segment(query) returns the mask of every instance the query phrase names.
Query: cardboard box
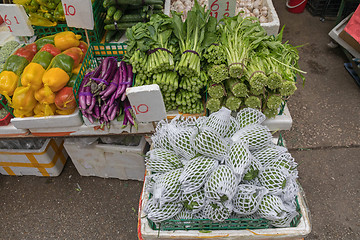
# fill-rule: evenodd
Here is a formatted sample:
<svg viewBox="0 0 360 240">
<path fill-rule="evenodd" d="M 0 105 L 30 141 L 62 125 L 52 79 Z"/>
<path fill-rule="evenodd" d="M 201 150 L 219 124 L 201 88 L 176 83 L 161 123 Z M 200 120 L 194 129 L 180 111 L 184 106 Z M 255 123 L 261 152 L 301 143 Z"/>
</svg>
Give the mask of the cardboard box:
<svg viewBox="0 0 360 240">
<path fill-rule="evenodd" d="M 344 30 L 342 30 L 339 35 L 340 38 L 342 39 L 358 52 L 360 53 L 360 43 L 359 43 L 349 34 Z"/>
</svg>

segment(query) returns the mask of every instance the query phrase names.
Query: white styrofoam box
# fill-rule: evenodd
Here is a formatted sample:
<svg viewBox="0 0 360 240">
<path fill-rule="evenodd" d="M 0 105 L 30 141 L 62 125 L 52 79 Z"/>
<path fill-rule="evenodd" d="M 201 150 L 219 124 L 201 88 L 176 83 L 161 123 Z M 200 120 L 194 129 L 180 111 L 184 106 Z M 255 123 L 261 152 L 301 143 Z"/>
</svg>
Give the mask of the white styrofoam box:
<svg viewBox="0 0 360 240">
<path fill-rule="evenodd" d="M 268 118 L 261 124 L 266 126 L 271 130 L 269 131 L 284 130 L 290 130 L 292 126 L 292 122 L 293 122 L 288 108 L 286 104 L 282 115 L 278 115 L 274 118 L 268 119 Z"/>
<path fill-rule="evenodd" d="M 33 136 L 46 137 L 53 137 L 68 136 L 78 131 L 79 129 L 79 127 L 52 127 L 50 128 L 37 128 L 29 129 L 29 130 Z"/>
<path fill-rule="evenodd" d="M 274 4 L 273 6 L 272 0 L 265 0 L 262 4 L 268 8 L 268 14 L 267 19 L 268 17 L 268 22 L 266 23 L 260 23 L 260 24 L 266 31 L 268 35 L 277 35 L 279 31 L 280 27 L 280 21 L 275 9 Z M 164 11 L 165 14 L 169 16 L 170 16 L 170 0 L 167 0 L 165 3 L 165 7 L 167 2 L 169 1 L 169 8 L 165 8 Z"/>
<path fill-rule="evenodd" d="M 349 16 L 348 16 L 344 19 L 330 31 L 328 35 L 343 47 L 349 51 L 354 57 L 359 58 L 360 58 L 360 53 L 352 47 L 339 36 L 346 26 L 352 15 L 351 13 Z"/>
<path fill-rule="evenodd" d="M 215 230 L 203 232 L 195 230 L 186 230 L 166 231 L 152 230 L 146 217 L 146 213 L 143 211 L 150 195 L 145 190 L 145 185 L 143 188 L 140 198 L 138 214 L 138 236 L 139 240 L 153 240 L 164 239 L 168 240 L 177 239 L 206 239 L 243 240 L 253 240 L 257 239 L 266 240 L 274 239 L 293 240 L 300 240 L 307 236 L 311 231 L 310 214 L 304 198 L 304 194 L 302 190 L 297 194 L 302 216 L 299 224 L 297 227 L 283 228 L 276 228 L 244 230 Z"/>
<path fill-rule="evenodd" d="M 19 129 L 15 127 L 13 123 L 10 122 L 7 126 L 0 126 L 0 137 L 12 137 L 25 136 L 29 134 L 29 131 L 26 129 Z"/>
<path fill-rule="evenodd" d="M 159 85 L 155 84 L 147 85 L 136 87 L 131 87 L 126 89 L 126 94 L 130 102 L 133 111 L 136 116 L 136 119 L 140 122 L 145 122 L 158 121 L 166 118 L 166 111 L 164 103 L 163 98 Z"/>
<path fill-rule="evenodd" d="M 275 36 L 279 33 L 280 25 L 280 21 L 275 9 L 274 4 L 273 6 L 272 0 L 265 0 L 263 5 L 268 7 L 268 14 L 267 19 L 268 17 L 268 22 L 266 23 L 260 23 L 260 24 L 266 31 L 268 35 L 275 35 Z"/>
<path fill-rule="evenodd" d="M 80 126 L 84 123 L 80 117 L 78 108 L 77 110 L 76 108 L 75 112 L 69 115 L 58 115 L 42 117 L 33 117 L 15 118 L 11 119 L 11 121 L 14 125 L 16 128 L 23 129 L 50 128 L 63 127 L 73 127 Z"/>
<path fill-rule="evenodd" d="M 14 175 L 18 176 L 25 175 L 48 176 L 59 176 L 66 162 L 67 157 L 67 153 L 64 148 L 64 140 L 60 139 L 47 139 L 43 145 L 40 149 L 0 149 L 0 173 L 4 175 Z"/>
<path fill-rule="evenodd" d="M 107 178 L 118 178 L 124 180 L 129 180 L 127 179 L 143 181 L 145 170 L 144 156 L 146 148 L 146 142 L 143 136 L 138 146 L 126 146 L 111 144 L 100 144 L 96 142 L 89 145 L 85 145 L 75 139 L 66 139 L 64 145 L 68 153 L 80 175 L 85 176 L 95 176 Z"/>
</svg>

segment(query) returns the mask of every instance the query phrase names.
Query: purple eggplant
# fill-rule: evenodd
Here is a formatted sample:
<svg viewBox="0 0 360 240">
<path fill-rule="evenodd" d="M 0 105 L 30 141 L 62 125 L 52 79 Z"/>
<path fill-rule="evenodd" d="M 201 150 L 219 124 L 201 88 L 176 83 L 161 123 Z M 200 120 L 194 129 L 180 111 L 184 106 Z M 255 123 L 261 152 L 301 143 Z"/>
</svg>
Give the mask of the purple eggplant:
<svg viewBox="0 0 360 240">
<path fill-rule="evenodd" d="M 100 108 L 98 104 L 97 103 L 94 107 L 94 112 L 93 110 L 95 118 L 98 119 L 100 118 Z"/>
<path fill-rule="evenodd" d="M 115 99 L 118 99 L 124 91 L 125 89 L 125 84 L 122 83 L 125 81 L 126 81 L 127 77 L 126 63 L 123 60 L 120 64 L 120 70 L 121 74 L 119 80 L 119 84 L 117 89 L 115 93 Z"/>
<path fill-rule="evenodd" d="M 101 98 L 104 100 L 113 93 L 115 92 L 118 87 L 119 80 L 120 76 L 120 72 L 118 69 L 117 72 L 116 71 L 115 76 L 112 82 L 111 81 L 109 85 L 104 91 L 100 92 Z"/>
<path fill-rule="evenodd" d="M 110 121 L 114 120 L 117 115 L 118 115 L 119 111 L 119 104 L 115 105 L 115 106 L 110 115 L 109 114 L 109 119 Z"/>
<path fill-rule="evenodd" d="M 129 83 L 125 85 L 125 87 L 124 92 L 123 92 L 121 97 L 121 101 L 125 101 L 126 95 L 126 88 L 131 86 L 133 81 L 133 77 L 132 66 L 130 64 L 126 66 L 127 74 L 127 78 L 126 82 L 127 82 Z"/>
</svg>

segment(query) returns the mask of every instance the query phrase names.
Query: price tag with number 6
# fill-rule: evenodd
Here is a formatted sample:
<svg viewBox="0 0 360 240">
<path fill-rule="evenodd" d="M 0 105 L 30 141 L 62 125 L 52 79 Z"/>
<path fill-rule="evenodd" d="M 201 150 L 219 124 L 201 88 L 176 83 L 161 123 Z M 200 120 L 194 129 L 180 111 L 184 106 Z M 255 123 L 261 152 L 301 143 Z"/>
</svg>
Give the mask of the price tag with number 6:
<svg viewBox="0 0 360 240">
<path fill-rule="evenodd" d="M 214 17 L 218 20 L 222 19 L 224 17 L 231 17 L 235 15 L 236 1 L 237 0 L 209 0 L 209 4 L 208 6 L 210 11 L 211 11 L 210 15 Z"/>
<path fill-rule="evenodd" d="M 8 28 L 11 33 L 15 36 L 32 36 L 35 34 L 34 33 L 33 29 L 28 20 L 28 17 L 22 5 L 10 4 L 1 4 L 0 7 L 0 16 L 2 16 L 4 22 Z"/>
</svg>

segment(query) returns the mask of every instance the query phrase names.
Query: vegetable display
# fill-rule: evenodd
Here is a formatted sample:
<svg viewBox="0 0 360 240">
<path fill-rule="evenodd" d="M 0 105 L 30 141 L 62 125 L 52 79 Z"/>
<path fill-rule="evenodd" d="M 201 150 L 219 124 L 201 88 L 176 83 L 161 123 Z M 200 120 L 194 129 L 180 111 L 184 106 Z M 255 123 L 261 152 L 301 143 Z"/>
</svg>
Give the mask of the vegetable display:
<svg viewBox="0 0 360 240">
<path fill-rule="evenodd" d="M 40 117 L 58 114 L 63 115 L 67 115 L 73 113 L 76 107 L 76 103 L 71 89 L 66 87 L 73 74 L 73 70 L 79 66 L 87 49 L 87 45 L 79 40 L 80 37 L 71 32 L 62 32 L 57 34 L 39 39 L 35 43 L 29 44 L 18 49 L 6 60 L 3 71 L 0 74 L 0 93 L 5 96 L 9 104 L 14 110 L 15 117 L 27 117 L 31 116 Z M 64 89 L 67 89 L 66 93 Z"/>
<path fill-rule="evenodd" d="M 20 44 L 16 41 L 12 40 L 5 43 L 0 50 L 0 71 L 2 71 L 6 60 L 13 52 L 19 45 Z"/>
<path fill-rule="evenodd" d="M 79 107 L 84 117 L 85 117 L 92 123 L 98 121 L 102 128 L 105 126 L 110 127 L 110 122 L 116 119 L 122 122 L 124 128 L 129 124 L 134 125 L 137 129 L 137 125 L 134 119 L 134 113 L 133 113 L 129 102 L 126 96 L 126 88 L 132 85 L 133 75 L 132 66 L 121 61 L 119 66 L 116 58 L 112 57 L 106 57 L 101 62 L 93 71 L 88 72 L 82 80 L 79 90 Z"/>
<path fill-rule="evenodd" d="M 105 42 L 109 42 L 113 41 L 118 42 L 123 34 L 124 34 L 126 29 L 131 27 L 135 25 L 139 22 L 144 22 L 148 21 L 153 14 L 162 13 L 163 6 L 164 2 L 163 0 L 142 0 L 136 1 L 114 0 L 104 0 L 103 5 L 106 10 L 106 17 L 104 21 L 105 25 L 104 29 L 107 30 L 105 37 Z"/>
<path fill-rule="evenodd" d="M 255 109 L 247 108 L 240 110 L 236 117 L 232 117 L 230 109 L 222 108 L 218 111 L 213 113 L 208 117 L 201 117 L 197 119 L 184 119 L 179 116 L 169 122 L 163 120 L 158 126 L 156 132 L 152 138 L 154 148 L 145 155 L 147 169 L 150 174 L 146 176 L 145 187 L 146 191 L 151 194 L 144 209 L 148 219 L 156 223 L 160 223 L 167 220 L 190 219 L 209 219 L 215 222 L 220 222 L 230 219 L 235 222 L 239 220 L 264 218 L 274 227 L 289 227 L 294 218 L 300 216 L 297 210 L 296 197 L 299 190 L 296 180 L 298 176 L 297 164 L 285 147 L 275 145 L 272 141 L 272 136 L 267 127 L 260 125 L 266 118 L 263 113 Z"/>
<path fill-rule="evenodd" d="M 215 18 L 195 1 L 193 8 L 189 11 L 184 22 L 182 20 L 182 13 L 172 12 L 172 18 L 161 14 L 153 15 L 148 23 L 139 23 L 126 31 L 128 49 L 126 57 L 132 66 L 136 75 L 134 86 L 138 86 L 155 83 L 159 85 L 163 94 L 166 110 L 172 110 L 176 109 L 183 113 L 201 113 L 203 109 L 203 99 L 208 91 L 206 107 L 210 112 L 218 111 L 223 105 L 233 111 L 248 107 L 260 109 L 269 118 L 275 117 L 278 113 L 280 108 L 297 89 L 295 80 L 296 73 L 304 80 L 303 74 L 298 65 L 299 56 L 297 48 L 287 43 L 282 43 L 282 31 L 276 36 L 268 36 L 258 20 L 254 17 L 243 18 L 239 15 L 225 18 L 218 23 Z M 178 74 L 178 78 L 171 74 L 172 70 Z"/>
</svg>

